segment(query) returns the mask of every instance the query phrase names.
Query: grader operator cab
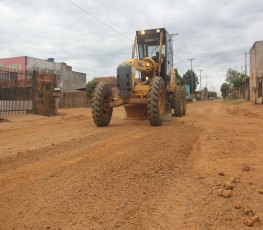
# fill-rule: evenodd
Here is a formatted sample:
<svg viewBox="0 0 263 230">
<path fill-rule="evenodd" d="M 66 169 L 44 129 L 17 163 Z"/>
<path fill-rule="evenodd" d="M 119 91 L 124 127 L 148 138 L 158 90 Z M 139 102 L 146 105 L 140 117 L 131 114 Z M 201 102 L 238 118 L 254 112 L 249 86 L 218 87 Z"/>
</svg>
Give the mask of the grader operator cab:
<svg viewBox="0 0 263 230">
<path fill-rule="evenodd" d="M 113 108 L 119 106 L 124 105 L 126 112 L 128 118 L 142 119 L 147 118 L 152 126 L 156 126 L 161 125 L 164 120 L 168 120 L 172 115 L 177 116 L 185 115 L 186 111 L 186 95 L 185 88 L 177 85 L 176 76 L 176 72 L 173 68 L 172 58 L 172 40 L 170 35 L 164 28 L 137 31 L 132 52 L 132 58 L 119 65 L 117 69 L 117 85 L 119 92 L 119 96 L 114 97 L 110 86 L 104 82 L 98 83 L 94 91 L 92 99 L 92 114 L 94 122 L 98 127 L 107 126 L 110 122 L 112 115 Z"/>
</svg>

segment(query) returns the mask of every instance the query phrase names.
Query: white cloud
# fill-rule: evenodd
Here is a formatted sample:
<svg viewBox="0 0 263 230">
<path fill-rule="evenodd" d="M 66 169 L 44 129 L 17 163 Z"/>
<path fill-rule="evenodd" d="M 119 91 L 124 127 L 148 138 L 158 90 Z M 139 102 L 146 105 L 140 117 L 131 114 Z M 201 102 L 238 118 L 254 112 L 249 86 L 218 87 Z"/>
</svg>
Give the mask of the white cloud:
<svg viewBox="0 0 263 230">
<path fill-rule="evenodd" d="M 136 30 L 146 28 L 165 27 L 172 33 L 178 32 L 179 36 L 174 37 L 175 59 L 175 64 L 181 74 L 191 67 L 188 58 L 196 58 L 193 64 L 194 70 L 203 69 L 202 75 L 208 77 L 218 91 L 224 79 L 228 67 L 239 68 L 244 64 L 244 52 L 249 50 L 255 40 L 262 40 L 263 16 L 263 7 L 262 0 L 234 0 L 230 1 L 224 0 L 220 1 L 212 0 L 186 0 L 182 1 L 162 0 L 136 0 L 132 1 L 102 0 L 93 1 L 72 0 L 93 15 L 133 40 Z M 28 0 L 0 0 L 0 9 L 1 15 L 0 26 L 1 30 L 0 43 L 0 49 L 1 57 L 8 57 L 25 55 L 45 59 L 52 56 L 58 61 L 62 61 L 72 65 L 74 70 L 86 72 L 89 80 L 95 76 L 114 75 L 117 67 L 122 61 L 130 57 L 132 42 L 97 21 L 74 6 L 68 0 L 40 0 L 36 1 Z"/>
</svg>

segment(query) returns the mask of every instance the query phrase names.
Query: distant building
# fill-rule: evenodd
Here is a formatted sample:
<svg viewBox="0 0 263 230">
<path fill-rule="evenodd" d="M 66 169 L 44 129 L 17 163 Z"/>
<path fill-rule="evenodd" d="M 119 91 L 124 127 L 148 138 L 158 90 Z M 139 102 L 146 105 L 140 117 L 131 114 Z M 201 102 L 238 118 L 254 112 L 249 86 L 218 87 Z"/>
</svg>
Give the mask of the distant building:
<svg viewBox="0 0 263 230">
<path fill-rule="evenodd" d="M 263 102 L 262 98 L 263 94 L 263 82 L 262 84 L 263 76 L 263 41 L 256 41 L 252 47 L 250 51 L 250 101 L 254 103 L 257 103 L 262 104 Z"/>
<path fill-rule="evenodd" d="M 3 69 L 9 70 L 12 73 L 8 75 L 1 74 L 0 78 L 3 80 L 9 80 L 13 81 L 18 80 L 23 80 L 20 78 L 27 76 L 32 75 L 34 71 L 53 73 L 56 75 L 57 82 L 57 86 L 61 89 L 62 92 L 76 92 L 76 89 L 86 87 L 86 74 L 74 71 L 72 71 L 72 67 L 67 65 L 66 63 L 60 62 L 61 63 L 55 62 L 53 58 L 50 58 L 46 60 L 30 57 L 24 56 L 19 57 L 5 58 L 0 59 L 0 70 Z M 16 72 L 20 72 L 27 73 L 28 75 L 16 73 Z"/>
<path fill-rule="evenodd" d="M 194 91 L 194 98 L 199 101 L 204 99 L 203 94 L 204 96 L 203 91 Z"/>
<path fill-rule="evenodd" d="M 46 60 L 24 56 L 20 57 L 4 58 L 0 59 L 0 81 L 10 81 L 15 82 L 19 80 L 31 79 L 34 71 L 42 73 L 51 73 L 56 75 L 56 83 L 57 87 L 59 87 L 61 92 L 62 92 L 59 103 L 59 107 L 86 107 L 88 103 L 85 91 L 80 93 L 77 89 L 84 88 L 86 87 L 86 74 L 78 72 L 72 70 L 72 67 L 62 62 L 55 62 L 53 58 L 50 58 Z"/>
</svg>

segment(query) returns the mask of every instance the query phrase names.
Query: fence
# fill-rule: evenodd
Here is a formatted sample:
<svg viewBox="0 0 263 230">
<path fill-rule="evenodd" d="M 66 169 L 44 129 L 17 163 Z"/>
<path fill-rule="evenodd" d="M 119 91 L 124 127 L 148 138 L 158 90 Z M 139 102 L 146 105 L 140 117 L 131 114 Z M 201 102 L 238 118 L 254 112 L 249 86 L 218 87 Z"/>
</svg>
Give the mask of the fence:
<svg viewBox="0 0 263 230">
<path fill-rule="evenodd" d="M 61 96 L 60 102 L 59 103 L 59 107 L 61 108 L 65 108 L 82 107 L 87 107 L 89 104 L 88 98 L 87 97 L 86 92 L 63 92 Z"/>
<path fill-rule="evenodd" d="M 33 111 L 33 101 L 32 80 L 32 75 L 26 73 L 20 72 L 14 72 L 0 69 L 0 115 L 5 115 L 25 113 L 29 113 Z"/>
<path fill-rule="evenodd" d="M 25 114 L 33 112 L 37 114 L 48 115 L 53 115 L 55 112 L 55 102 L 52 96 L 53 89 L 56 87 L 56 79 L 54 74 L 34 72 L 30 73 L 20 72 L 16 72 L 4 69 L 0 69 L 0 116 L 18 114 Z"/>
</svg>

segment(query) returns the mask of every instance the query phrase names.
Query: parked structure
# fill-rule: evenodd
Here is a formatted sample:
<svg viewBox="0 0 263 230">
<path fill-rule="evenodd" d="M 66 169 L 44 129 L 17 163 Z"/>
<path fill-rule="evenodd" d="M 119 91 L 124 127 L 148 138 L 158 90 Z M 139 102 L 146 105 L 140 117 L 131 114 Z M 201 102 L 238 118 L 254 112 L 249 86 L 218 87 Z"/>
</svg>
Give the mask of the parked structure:
<svg viewBox="0 0 263 230">
<path fill-rule="evenodd" d="M 263 83 L 262 85 L 263 77 L 263 41 L 256 41 L 252 47 L 250 51 L 250 101 L 254 103 L 257 103 L 262 104 L 263 102 L 262 98 L 263 94 Z"/>
<path fill-rule="evenodd" d="M 79 107 L 83 106 L 87 104 L 87 100 L 85 97 L 85 93 L 76 90 L 80 88 L 85 88 L 86 84 L 86 74 L 74 71 L 72 71 L 72 67 L 62 62 L 55 62 L 53 58 L 50 58 L 46 60 L 30 57 L 24 56 L 20 56 L 22 57 L 4 58 L 0 59 L 0 68 L 8 71 L 9 75 L 1 75 L 0 78 L 3 80 L 15 81 L 20 80 L 24 80 L 23 78 L 27 76 L 32 76 L 34 71 L 39 72 L 52 74 L 56 75 L 57 86 L 62 92 L 60 101 L 59 105 L 62 107 Z M 17 74 L 20 72 L 27 73 L 25 74 Z"/>
</svg>

